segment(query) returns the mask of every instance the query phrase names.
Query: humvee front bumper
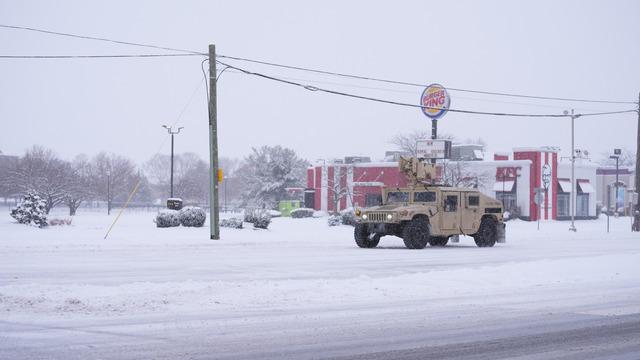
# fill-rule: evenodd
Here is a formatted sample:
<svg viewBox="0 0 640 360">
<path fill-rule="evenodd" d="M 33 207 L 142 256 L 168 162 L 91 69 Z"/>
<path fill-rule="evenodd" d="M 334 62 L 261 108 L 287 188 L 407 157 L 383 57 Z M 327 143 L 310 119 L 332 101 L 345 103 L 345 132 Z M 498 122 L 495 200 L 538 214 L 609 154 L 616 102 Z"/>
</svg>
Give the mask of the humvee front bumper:
<svg viewBox="0 0 640 360">
<path fill-rule="evenodd" d="M 506 241 L 506 224 L 504 223 L 498 223 L 497 226 L 497 240 L 495 240 L 499 243 L 505 243 Z"/>
</svg>

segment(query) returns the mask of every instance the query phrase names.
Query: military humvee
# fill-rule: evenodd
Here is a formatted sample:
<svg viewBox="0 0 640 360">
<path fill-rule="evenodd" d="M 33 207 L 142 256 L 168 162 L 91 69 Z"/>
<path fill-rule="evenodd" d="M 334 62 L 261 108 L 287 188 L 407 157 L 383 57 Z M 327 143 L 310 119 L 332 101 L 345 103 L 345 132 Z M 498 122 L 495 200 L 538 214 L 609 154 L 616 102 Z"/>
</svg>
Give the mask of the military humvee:
<svg viewBox="0 0 640 360">
<path fill-rule="evenodd" d="M 478 247 L 492 247 L 497 242 L 505 242 L 505 225 L 503 221 L 503 208 L 500 202 L 480 193 L 477 189 L 451 187 L 432 184 L 435 177 L 435 165 L 425 164 L 416 158 L 406 159 L 401 157 L 399 169 L 409 177 L 409 186 L 400 188 L 384 188 L 382 192 L 382 205 L 363 209 L 356 209 L 357 222 L 354 232 L 355 243 L 362 248 L 372 248 L 377 246 L 382 236 L 394 235 L 402 238 L 406 247 L 410 249 L 423 249 L 428 243 L 432 246 L 445 246 L 452 237 L 456 240 L 460 234 L 472 236 Z"/>
</svg>

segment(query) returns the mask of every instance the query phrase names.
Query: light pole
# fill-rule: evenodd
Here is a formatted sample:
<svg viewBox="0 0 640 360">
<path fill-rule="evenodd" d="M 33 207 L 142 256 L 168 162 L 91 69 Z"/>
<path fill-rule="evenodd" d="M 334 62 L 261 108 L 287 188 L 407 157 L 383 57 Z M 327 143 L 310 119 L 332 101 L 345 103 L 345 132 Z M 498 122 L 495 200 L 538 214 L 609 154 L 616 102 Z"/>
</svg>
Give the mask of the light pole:
<svg viewBox="0 0 640 360">
<path fill-rule="evenodd" d="M 106 174 L 107 176 L 107 201 L 108 215 L 110 215 L 111 205 L 110 186 L 110 178 L 111 174 L 110 170 L 107 170 Z"/>
<path fill-rule="evenodd" d="M 619 158 L 621 154 L 621 149 L 614 149 L 614 155 L 612 155 L 608 158 L 615 159 L 616 163 L 616 180 L 614 186 L 615 184 L 614 207 L 614 214 L 617 214 L 618 208 L 618 202 L 617 204 L 618 199 L 619 177 Z"/>
<path fill-rule="evenodd" d="M 162 125 L 162 127 L 166 128 L 168 132 L 171 136 L 171 162 L 170 183 L 170 198 L 173 198 L 173 182 L 174 162 L 174 135 L 179 134 L 182 128 L 184 127 L 180 127 L 176 130 L 178 131 L 173 131 L 172 128 L 165 125 Z"/>
<path fill-rule="evenodd" d="M 570 118 L 571 116 L 571 183 L 572 181 L 571 189 L 571 193 L 570 197 L 571 203 L 570 210 L 571 208 L 571 224 L 569 230 L 575 232 L 577 231 L 575 224 L 575 213 L 577 201 L 576 196 L 575 166 L 576 155 L 575 154 L 574 130 L 575 128 L 574 123 L 576 118 L 580 117 L 580 115 L 574 115 L 574 110 L 572 108 Z M 565 110 L 563 114 L 568 116 L 569 112 Z"/>
</svg>

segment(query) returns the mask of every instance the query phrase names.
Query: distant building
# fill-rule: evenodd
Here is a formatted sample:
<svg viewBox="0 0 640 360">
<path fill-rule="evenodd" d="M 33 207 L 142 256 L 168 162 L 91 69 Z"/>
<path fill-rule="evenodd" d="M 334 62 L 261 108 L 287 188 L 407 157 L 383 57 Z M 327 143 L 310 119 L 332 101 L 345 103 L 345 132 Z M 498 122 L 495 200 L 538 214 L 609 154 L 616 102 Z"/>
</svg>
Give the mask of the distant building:
<svg viewBox="0 0 640 360">
<path fill-rule="evenodd" d="M 607 166 L 597 168 L 596 173 L 597 205 L 605 211 L 618 212 L 624 215 L 630 215 L 632 207 L 635 179 L 634 170 L 626 167 L 619 167 L 617 172 L 618 178 L 618 192 L 616 195 L 616 167 Z"/>
<path fill-rule="evenodd" d="M 512 154 L 497 153 L 493 161 L 465 161 L 464 166 L 471 174 L 488 179 L 478 186 L 480 191 L 503 202 L 505 209 L 524 220 L 553 219 L 563 220 L 570 218 L 570 194 L 572 190 L 570 163 L 559 159 L 559 149 L 554 147 L 537 147 L 535 148 L 515 148 Z M 354 207 L 365 207 L 379 204 L 382 187 L 399 187 L 407 185 L 407 180 L 398 168 L 397 162 L 379 162 L 343 164 L 323 164 L 307 168 L 307 188 L 305 192 L 305 206 L 326 211 L 334 211 L 334 198 L 339 197 L 338 210 Z M 596 166 L 585 161 L 576 162 L 575 182 L 577 206 L 576 211 L 576 219 L 592 219 L 596 217 Z M 546 183 L 548 188 L 542 194 L 542 201 L 539 206 L 535 202 L 535 188 L 544 188 Z M 438 162 L 436 178 L 441 180 L 445 165 Z M 456 161 L 450 161 L 448 166 L 455 166 Z"/>
<path fill-rule="evenodd" d="M 451 148 L 451 161 L 480 161 L 484 160 L 484 146 L 477 144 L 454 144 Z"/>
</svg>

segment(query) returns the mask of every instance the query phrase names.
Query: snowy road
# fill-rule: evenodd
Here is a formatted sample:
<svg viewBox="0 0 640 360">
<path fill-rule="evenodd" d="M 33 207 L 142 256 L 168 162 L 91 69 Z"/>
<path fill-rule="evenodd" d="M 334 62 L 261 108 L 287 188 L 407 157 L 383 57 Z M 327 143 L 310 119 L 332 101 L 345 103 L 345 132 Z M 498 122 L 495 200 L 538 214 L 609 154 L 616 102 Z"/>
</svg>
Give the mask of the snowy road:
<svg viewBox="0 0 640 360">
<path fill-rule="evenodd" d="M 294 359 L 343 357 L 357 359 L 470 358 L 640 358 L 640 236 L 630 233 L 628 219 L 612 219 L 612 233 L 606 234 L 604 220 L 577 222 L 578 233 L 569 233 L 565 222 L 542 223 L 538 232 L 534 223 L 514 222 L 508 223 L 508 243 L 489 249 L 476 248 L 471 239 L 462 239 L 460 244 L 418 251 L 405 250 L 400 239 L 383 238 L 380 249 L 356 249 L 349 227 L 327 228 L 325 219 L 275 219 L 269 231 L 223 229 L 221 241 L 208 241 L 208 229 L 154 229 L 148 213 L 129 213 L 107 241 L 101 239 L 109 219 L 95 214 L 80 214 L 71 228 L 30 229 L 1 220 L 0 234 L 0 359 L 31 358 L 53 359 L 218 358 L 283 358 Z"/>
</svg>

